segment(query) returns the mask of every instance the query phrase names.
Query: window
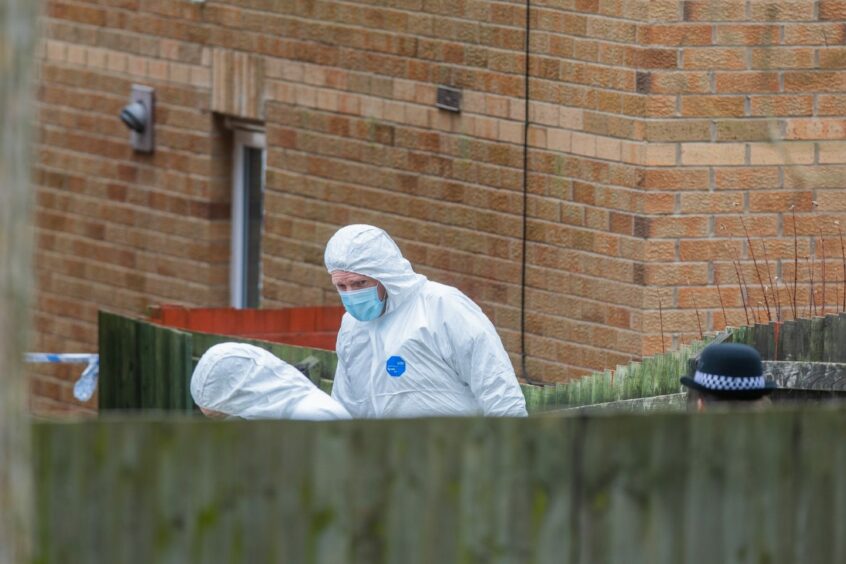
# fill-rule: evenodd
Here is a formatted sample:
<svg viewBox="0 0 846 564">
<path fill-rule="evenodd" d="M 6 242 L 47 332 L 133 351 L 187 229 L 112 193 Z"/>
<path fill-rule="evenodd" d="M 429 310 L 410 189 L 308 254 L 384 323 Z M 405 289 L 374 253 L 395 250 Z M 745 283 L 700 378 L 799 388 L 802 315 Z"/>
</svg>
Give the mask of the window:
<svg viewBox="0 0 846 564">
<path fill-rule="evenodd" d="M 261 242 L 263 218 L 263 200 L 265 157 L 265 133 L 235 129 L 234 134 L 232 212 L 232 240 L 230 282 L 231 294 L 231 305 L 236 308 L 255 308 L 259 306 L 261 285 Z"/>
</svg>

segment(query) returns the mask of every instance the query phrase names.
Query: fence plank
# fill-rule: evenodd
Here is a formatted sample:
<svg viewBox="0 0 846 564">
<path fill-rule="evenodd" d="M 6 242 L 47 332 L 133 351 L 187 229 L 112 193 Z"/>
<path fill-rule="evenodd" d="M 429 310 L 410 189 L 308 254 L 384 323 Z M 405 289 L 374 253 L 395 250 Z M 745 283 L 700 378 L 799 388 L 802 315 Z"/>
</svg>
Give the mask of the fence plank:
<svg viewBox="0 0 846 564">
<path fill-rule="evenodd" d="M 34 120 L 35 92 L 33 79 L 43 56 L 35 53 L 39 38 L 37 20 L 42 4 L 36 0 L 6 0 L 0 4 L 0 123 L 0 260 L 0 360 L 2 366 L 2 391 L 0 395 L 0 562 L 13 564 L 29 562 L 31 555 L 31 505 L 32 497 L 30 473 L 29 381 L 21 362 L 30 340 L 31 299 L 35 280 L 32 267 L 33 229 L 31 211 L 36 192 L 32 177 L 32 150 L 39 145 L 33 141 L 33 131 L 41 125 Z"/>
<path fill-rule="evenodd" d="M 137 348 L 137 332 L 139 324 L 134 320 L 110 313 L 100 312 L 99 319 L 99 338 L 100 370 L 99 385 L 100 389 L 99 402 L 100 410 L 137 408 L 140 404 L 140 380 L 137 376 L 139 356 Z"/>
<path fill-rule="evenodd" d="M 835 315 L 827 315 L 824 319 L 824 344 L 823 342 L 824 351 L 822 358 L 818 359 L 819 361 L 830 362 L 834 362 L 834 358 L 838 357 L 838 349 L 841 347 L 836 340 L 838 336 L 837 326 L 838 317 Z"/>
<path fill-rule="evenodd" d="M 846 313 L 841 313 L 836 316 L 833 322 L 833 339 L 834 341 L 831 348 L 831 356 L 832 362 L 846 362 L 846 334 Z"/>
<path fill-rule="evenodd" d="M 844 543 L 838 539 L 846 528 L 843 509 L 846 499 L 841 481 L 842 468 L 835 465 L 844 463 L 846 454 L 843 446 L 846 441 L 846 420 L 841 412 L 831 410 L 821 412 L 812 417 L 800 413 L 802 433 L 808 437 L 797 445 L 796 455 L 799 466 L 797 501 L 794 510 L 796 514 L 794 533 L 795 543 L 794 561 L 809 562 L 827 562 L 844 561 Z"/>
<path fill-rule="evenodd" d="M 154 326 L 144 323 L 138 323 L 136 327 L 136 354 L 138 370 L 137 372 L 139 395 L 137 408 L 144 409 L 157 409 L 164 406 L 167 398 L 166 388 L 165 384 L 166 380 L 161 373 L 162 355 L 163 351 L 161 333 L 155 330 Z"/>
<path fill-rule="evenodd" d="M 818 360 L 824 358 L 825 336 L 825 318 L 821 317 L 815 317 L 810 320 L 810 328 L 809 326 L 810 335 L 809 360 Z"/>
<path fill-rule="evenodd" d="M 783 323 L 780 332 L 781 338 L 778 358 L 773 360 L 792 360 L 795 353 L 795 345 L 797 337 L 797 324 L 796 320 L 788 320 Z"/>
<path fill-rule="evenodd" d="M 774 353 L 773 340 L 773 328 L 772 324 L 758 324 L 754 326 L 754 340 L 751 344 L 760 352 L 763 358 L 768 359 L 773 358 Z"/>
<path fill-rule="evenodd" d="M 174 371 L 173 373 L 175 377 L 172 383 L 171 394 L 171 400 L 176 405 L 188 410 L 192 410 L 194 405 L 190 392 L 190 376 L 193 372 L 193 361 L 192 357 L 193 345 L 193 337 L 191 333 L 183 332 L 173 332 L 172 337 L 173 341 L 172 346 Z M 189 378 L 181 378 L 176 375 L 188 374 Z"/>
</svg>

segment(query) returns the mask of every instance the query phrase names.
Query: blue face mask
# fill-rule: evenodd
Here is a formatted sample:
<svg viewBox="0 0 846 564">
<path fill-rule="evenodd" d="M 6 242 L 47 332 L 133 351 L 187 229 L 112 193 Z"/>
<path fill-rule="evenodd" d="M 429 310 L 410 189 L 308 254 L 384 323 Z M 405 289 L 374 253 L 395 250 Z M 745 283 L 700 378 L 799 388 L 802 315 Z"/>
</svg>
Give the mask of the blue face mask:
<svg viewBox="0 0 846 564">
<path fill-rule="evenodd" d="M 341 299 L 346 310 L 356 319 L 360 321 L 369 321 L 375 319 L 381 315 L 385 304 L 384 300 L 380 300 L 378 294 L 378 286 L 374 286 L 363 289 L 343 292 L 339 292 Z"/>
</svg>

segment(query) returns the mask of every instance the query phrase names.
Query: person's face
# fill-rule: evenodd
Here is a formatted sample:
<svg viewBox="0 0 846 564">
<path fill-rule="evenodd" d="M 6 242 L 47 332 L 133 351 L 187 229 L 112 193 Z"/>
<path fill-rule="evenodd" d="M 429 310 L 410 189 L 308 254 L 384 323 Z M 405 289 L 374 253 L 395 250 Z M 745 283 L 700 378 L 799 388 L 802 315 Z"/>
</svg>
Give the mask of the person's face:
<svg viewBox="0 0 846 564">
<path fill-rule="evenodd" d="M 227 416 L 227 414 L 217 411 L 201 407 L 200 406 L 200 410 L 206 417 L 214 419 L 225 419 Z"/>
<path fill-rule="evenodd" d="M 689 411 L 702 412 L 707 411 L 709 406 L 721 404 L 745 408 L 763 408 L 772 404 L 770 397 L 763 397 L 756 400 L 733 401 L 710 394 L 691 389 L 688 391 L 687 404 Z"/>
<path fill-rule="evenodd" d="M 331 273 L 331 280 L 338 292 L 344 292 L 360 290 L 378 285 L 378 293 L 381 300 L 385 299 L 385 289 L 376 279 L 355 273 L 343 271 L 335 271 Z"/>
</svg>

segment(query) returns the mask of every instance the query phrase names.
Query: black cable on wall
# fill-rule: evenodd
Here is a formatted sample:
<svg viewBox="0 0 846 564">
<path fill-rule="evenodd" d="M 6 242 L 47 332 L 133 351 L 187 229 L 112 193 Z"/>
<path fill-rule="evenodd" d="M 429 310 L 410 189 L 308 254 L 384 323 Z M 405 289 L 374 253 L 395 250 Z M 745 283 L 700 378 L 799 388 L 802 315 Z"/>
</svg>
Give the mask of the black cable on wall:
<svg viewBox="0 0 846 564">
<path fill-rule="evenodd" d="M 530 377 L 526 366 L 526 294 L 527 262 L 527 226 L 528 182 L 529 128 L 530 120 L 529 116 L 530 96 L 530 62 L 531 0 L 526 0 L 525 47 L 525 72 L 524 77 L 525 105 L 523 147 L 523 196 L 522 219 L 522 247 L 521 270 L 521 319 L 520 323 L 521 343 L 521 372 L 524 379 L 531 384 L 541 385 L 542 382 L 534 380 Z"/>
</svg>

